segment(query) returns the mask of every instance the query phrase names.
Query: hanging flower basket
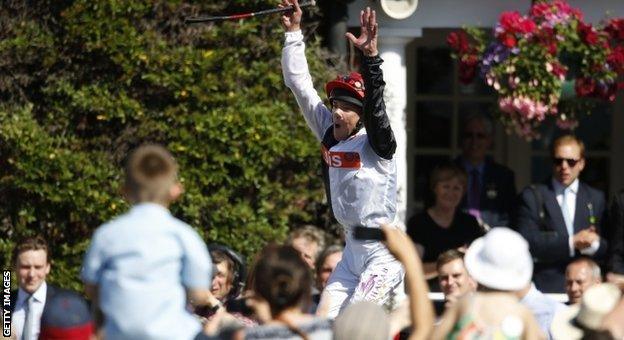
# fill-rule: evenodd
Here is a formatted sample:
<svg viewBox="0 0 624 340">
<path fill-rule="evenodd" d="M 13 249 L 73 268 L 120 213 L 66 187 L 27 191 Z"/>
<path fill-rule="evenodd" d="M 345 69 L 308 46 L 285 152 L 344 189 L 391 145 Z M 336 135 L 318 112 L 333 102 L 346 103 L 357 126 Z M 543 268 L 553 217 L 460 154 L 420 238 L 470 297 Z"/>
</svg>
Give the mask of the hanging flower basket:
<svg viewBox="0 0 624 340">
<path fill-rule="evenodd" d="M 578 125 L 578 119 L 581 114 L 589 113 L 596 100 L 614 101 L 618 89 L 624 87 L 617 79 L 624 73 L 624 18 L 611 18 L 598 27 L 594 27 L 583 20 L 583 13 L 562 0 L 548 2 L 537 2 L 531 6 L 529 14 L 524 16 L 515 11 L 502 13 L 493 33 L 495 39 L 490 39 L 482 30 L 471 28 L 449 34 L 447 41 L 453 50 L 453 56 L 459 60 L 459 79 L 464 83 L 473 82 L 477 76 L 494 89 L 498 95 L 499 117 L 509 133 L 513 131 L 529 140 L 539 137 L 538 128 L 546 119 L 554 119 L 560 128 L 573 129 Z"/>
</svg>

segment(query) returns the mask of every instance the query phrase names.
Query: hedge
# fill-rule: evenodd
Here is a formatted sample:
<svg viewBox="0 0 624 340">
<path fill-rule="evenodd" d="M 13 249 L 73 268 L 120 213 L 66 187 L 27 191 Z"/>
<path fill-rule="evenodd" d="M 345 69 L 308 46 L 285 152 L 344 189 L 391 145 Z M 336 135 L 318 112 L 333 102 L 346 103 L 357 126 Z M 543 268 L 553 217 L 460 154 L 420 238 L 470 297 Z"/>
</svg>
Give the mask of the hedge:
<svg viewBox="0 0 624 340">
<path fill-rule="evenodd" d="M 41 234 L 50 241 L 54 263 L 50 280 L 65 287 L 80 289 L 78 274 L 82 258 L 93 230 L 105 221 L 125 212 L 129 207 L 120 194 L 121 168 L 128 151 L 142 143 L 151 142 L 163 144 L 172 151 L 180 164 L 185 194 L 171 209 L 176 216 L 194 226 L 206 241 L 225 243 L 249 256 L 269 241 L 282 240 L 290 227 L 302 223 L 330 225 L 320 176 L 318 144 L 308 130 L 290 93 L 282 82 L 280 62 L 283 33 L 278 16 L 215 24 L 185 25 L 185 16 L 214 13 L 232 13 L 275 6 L 276 1 L 220 1 L 54 0 L 31 2 L 8 0 L 0 9 L 0 151 L 0 254 L 4 268 L 10 268 L 10 253 L 15 241 L 25 236 Z M 323 52 L 309 30 L 308 58 L 319 88 L 336 71 L 326 68 Z"/>
</svg>

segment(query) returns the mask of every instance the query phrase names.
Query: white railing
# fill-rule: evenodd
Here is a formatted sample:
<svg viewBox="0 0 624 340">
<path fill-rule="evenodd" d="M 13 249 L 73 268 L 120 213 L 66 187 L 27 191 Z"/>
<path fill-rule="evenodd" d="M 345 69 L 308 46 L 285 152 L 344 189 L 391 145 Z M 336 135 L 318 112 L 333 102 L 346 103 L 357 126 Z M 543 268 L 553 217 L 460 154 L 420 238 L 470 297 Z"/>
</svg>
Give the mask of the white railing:
<svg viewBox="0 0 624 340">
<path fill-rule="evenodd" d="M 551 293 L 547 294 L 543 294 L 551 298 L 556 301 L 563 303 L 569 302 L 568 301 L 568 296 L 565 294 L 558 294 Z M 443 301 L 444 297 L 443 293 L 439 292 L 429 292 L 428 295 L 430 300 L 435 301 Z"/>
</svg>

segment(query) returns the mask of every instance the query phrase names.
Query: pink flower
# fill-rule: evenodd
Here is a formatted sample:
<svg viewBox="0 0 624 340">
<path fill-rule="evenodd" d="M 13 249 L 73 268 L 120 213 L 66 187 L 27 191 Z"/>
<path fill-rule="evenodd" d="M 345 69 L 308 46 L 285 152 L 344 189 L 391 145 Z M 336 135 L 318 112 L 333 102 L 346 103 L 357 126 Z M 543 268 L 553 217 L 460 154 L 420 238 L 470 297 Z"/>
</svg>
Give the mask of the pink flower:
<svg viewBox="0 0 624 340">
<path fill-rule="evenodd" d="M 517 114 L 521 119 L 529 121 L 544 121 L 546 114 L 549 110 L 549 107 L 543 103 L 523 96 L 513 98 L 511 97 L 506 97 L 499 100 L 499 107 L 501 111 L 512 115 Z"/>
<path fill-rule="evenodd" d="M 565 117 L 565 115 L 562 115 L 563 117 L 560 116 L 556 121 L 556 125 L 561 129 L 566 130 L 573 130 L 578 127 L 579 123 L 578 120 L 570 118 Z"/>
<path fill-rule="evenodd" d="M 564 24 L 573 19 L 582 20 L 582 12 L 579 10 L 571 7 L 566 1 L 559 0 L 548 2 L 538 2 L 533 5 L 530 10 L 530 16 L 538 22 L 545 22 L 552 27 L 559 24 Z"/>
</svg>

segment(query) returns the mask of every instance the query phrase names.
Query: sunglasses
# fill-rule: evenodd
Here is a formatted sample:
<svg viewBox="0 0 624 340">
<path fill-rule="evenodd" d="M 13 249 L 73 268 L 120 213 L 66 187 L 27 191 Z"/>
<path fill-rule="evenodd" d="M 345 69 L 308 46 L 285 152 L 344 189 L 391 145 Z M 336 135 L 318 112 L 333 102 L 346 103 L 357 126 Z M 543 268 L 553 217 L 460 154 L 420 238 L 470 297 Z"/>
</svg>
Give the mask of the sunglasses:
<svg viewBox="0 0 624 340">
<path fill-rule="evenodd" d="M 466 139 L 472 138 L 473 139 L 484 139 L 488 136 L 484 133 L 463 133 L 463 138 Z"/>
<path fill-rule="evenodd" d="M 553 162 L 556 166 L 562 166 L 563 162 L 565 161 L 568 165 L 570 167 L 575 167 L 575 166 L 581 159 L 560 158 L 559 158 L 555 158 L 554 157 Z"/>
</svg>

